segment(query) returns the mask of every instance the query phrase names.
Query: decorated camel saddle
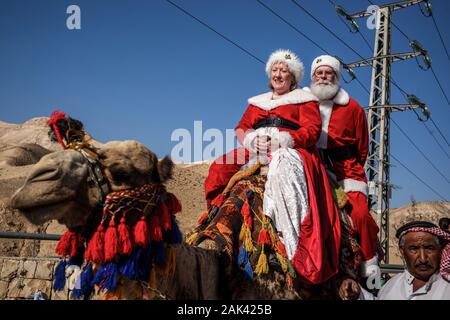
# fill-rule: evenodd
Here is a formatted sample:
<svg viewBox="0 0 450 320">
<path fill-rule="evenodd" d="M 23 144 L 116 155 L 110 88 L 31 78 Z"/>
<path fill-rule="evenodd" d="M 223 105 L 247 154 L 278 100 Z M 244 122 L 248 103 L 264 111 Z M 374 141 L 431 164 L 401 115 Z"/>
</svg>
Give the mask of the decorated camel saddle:
<svg viewBox="0 0 450 320">
<path fill-rule="evenodd" d="M 359 272 L 361 261 L 360 248 L 356 238 L 352 235 L 352 223 L 348 215 L 345 211 L 347 200 L 344 190 L 330 178 L 329 182 L 333 191 L 333 197 L 339 209 L 339 217 L 341 221 L 341 245 L 339 261 L 339 272 L 328 282 L 318 285 L 311 285 L 304 282 L 299 278 L 287 255 L 285 246 L 271 219 L 263 213 L 264 190 L 267 179 L 268 165 L 263 161 L 256 161 L 253 165 L 249 166 L 235 174 L 231 179 L 224 191 L 213 200 L 208 210 L 204 212 L 199 219 L 198 224 L 186 241 L 190 244 L 212 249 L 221 252 L 224 265 L 230 286 L 234 293 L 235 298 L 247 298 L 248 293 L 271 282 L 276 278 L 280 287 L 286 288 L 282 297 L 287 298 L 290 292 L 296 299 L 337 299 L 337 294 L 340 283 L 348 277 L 358 281 L 360 277 Z"/>
</svg>

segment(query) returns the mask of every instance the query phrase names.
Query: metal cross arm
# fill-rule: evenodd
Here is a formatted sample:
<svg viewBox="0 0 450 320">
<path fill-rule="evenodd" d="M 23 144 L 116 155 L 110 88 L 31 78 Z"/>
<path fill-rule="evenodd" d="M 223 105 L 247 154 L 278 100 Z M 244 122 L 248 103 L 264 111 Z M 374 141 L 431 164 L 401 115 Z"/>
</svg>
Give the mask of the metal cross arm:
<svg viewBox="0 0 450 320">
<path fill-rule="evenodd" d="M 351 68 L 360 67 L 372 67 L 372 62 L 375 60 L 381 60 L 386 58 L 393 62 L 401 61 L 413 58 L 422 55 L 422 51 L 412 51 L 414 52 L 399 53 L 395 54 L 381 55 L 374 57 L 369 58 L 346 64 L 346 66 Z"/>
<path fill-rule="evenodd" d="M 378 5 L 379 9 L 385 8 L 389 8 L 390 11 L 392 11 L 405 8 L 411 6 L 424 2 L 429 2 L 426 0 L 416 0 L 410 1 L 412 0 L 409 0 L 405 1 L 401 1 L 399 2 L 382 5 Z M 367 17 L 372 15 L 372 12 L 362 11 L 351 15 L 349 16 L 354 19 L 359 18 Z"/>
</svg>

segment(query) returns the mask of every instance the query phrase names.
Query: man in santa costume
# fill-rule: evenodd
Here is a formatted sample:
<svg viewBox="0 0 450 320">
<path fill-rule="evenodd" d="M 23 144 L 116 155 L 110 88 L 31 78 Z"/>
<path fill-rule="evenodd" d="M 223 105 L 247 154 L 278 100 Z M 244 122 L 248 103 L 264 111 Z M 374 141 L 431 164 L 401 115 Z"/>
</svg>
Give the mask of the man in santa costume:
<svg viewBox="0 0 450 320">
<path fill-rule="evenodd" d="M 344 189 L 348 198 L 346 209 L 351 218 L 355 234 L 360 243 L 363 261 L 361 271 L 362 276 L 368 276 L 367 271 L 369 266 L 378 264 L 377 252 L 378 246 L 378 227 L 369 212 L 367 197 L 368 191 L 367 180 L 364 169 L 365 162 L 368 154 L 368 124 L 364 110 L 354 99 L 350 98 L 347 92 L 339 86 L 341 65 L 337 59 L 328 55 L 322 55 L 313 60 L 311 68 L 311 83 L 310 88 L 303 88 L 314 94 L 320 100 L 320 112 L 322 120 L 322 128 L 319 140 L 316 145 L 321 153 L 322 159 L 326 166 L 328 171 Z"/>
<path fill-rule="evenodd" d="M 236 128 L 236 136 L 245 149 L 236 149 L 213 162 L 205 182 L 206 199 L 209 202 L 222 192 L 230 179 L 242 167 L 242 163 L 236 162 L 238 153 L 242 152 L 245 162 L 252 161 L 257 157 L 268 159 L 268 170 L 263 203 L 263 212 L 271 219 L 282 238 L 288 257 L 302 280 L 309 284 L 321 284 L 337 274 L 339 258 L 340 238 L 340 222 L 325 169 L 316 146 L 321 130 L 321 120 L 317 98 L 310 93 L 296 87 L 303 77 L 304 71 L 303 64 L 293 52 L 280 49 L 271 54 L 266 65 L 266 72 L 270 80 L 271 91 L 253 97 L 248 100 L 249 104 Z"/>
</svg>

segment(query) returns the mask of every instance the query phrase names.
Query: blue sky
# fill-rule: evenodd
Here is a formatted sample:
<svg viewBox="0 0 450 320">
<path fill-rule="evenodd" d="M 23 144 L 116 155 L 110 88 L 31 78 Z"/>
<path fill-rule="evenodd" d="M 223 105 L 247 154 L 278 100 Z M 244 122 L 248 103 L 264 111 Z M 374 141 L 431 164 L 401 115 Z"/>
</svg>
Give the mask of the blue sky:
<svg viewBox="0 0 450 320">
<path fill-rule="evenodd" d="M 86 129 L 99 141 L 134 139 L 143 143 L 160 156 L 170 153 L 177 142 L 171 141 L 171 133 L 178 128 L 185 128 L 193 133 L 194 121 L 202 121 L 203 130 L 214 128 L 224 131 L 235 127 L 246 107 L 248 97 L 267 91 L 267 78 L 264 72 L 264 65 L 163 0 L 40 0 L 0 0 L 0 120 L 19 124 L 33 117 L 48 116 L 52 110 L 59 109 L 84 122 Z M 268 11 L 254 0 L 172 0 L 182 7 L 265 62 L 271 52 L 278 48 L 290 48 L 304 60 L 307 75 L 313 58 L 324 53 Z M 431 71 L 421 71 L 413 59 L 393 64 L 393 77 L 404 90 L 417 96 L 429 105 L 432 117 L 446 138 L 450 141 L 450 108 L 437 85 Z M 434 69 L 448 96 L 450 92 L 449 78 L 450 64 L 430 18 L 423 17 L 417 5 L 394 13 L 394 21 L 410 38 L 418 40 L 431 54 Z M 289 0 L 264 0 L 266 4 L 327 50 L 349 63 L 361 59 L 323 29 Z M 428 184 L 446 198 L 450 199 L 449 185 L 414 148 L 396 127 L 391 128 L 391 152 Z M 439 169 L 445 176 L 450 177 L 450 160 L 412 112 L 394 113 L 393 118 Z M 339 19 L 329 0 L 297 1 L 333 30 L 361 55 L 370 57 L 372 53 L 359 35 L 351 33 Z M 397 207 L 407 203 L 414 197 L 418 201 L 440 199 L 393 160 L 391 182 L 400 188 L 393 191 L 391 206 Z M 448 48 L 450 44 L 450 1 L 434 0 L 434 15 Z M 68 30 L 66 26 L 66 8 L 73 3 L 81 8 L 81 30 Z M 342 85 L 364 107 L 370 99 L 357 82 Z M 408 41 L 393 28 L 392 52 L 410 52 Z M 363 0 L 337 0 L 349 13 L 365 10 L 370 3 Z M 370 88 L 371 68 L 355 69 L 360 81 Z M 364 20 L 357 20 L 363 34 L 372 46 L 375 32 L 366 28 Z M 449 155 L 450 149 L 431 123 L 427 124 Z M 403 96 L 392 86 L 392 103 L 405 103 Z M 306 76 L 301 86 L 308 85 L 309 80 Z M 375 0 L 376 5 L 388 2 Z"/>
</svg>

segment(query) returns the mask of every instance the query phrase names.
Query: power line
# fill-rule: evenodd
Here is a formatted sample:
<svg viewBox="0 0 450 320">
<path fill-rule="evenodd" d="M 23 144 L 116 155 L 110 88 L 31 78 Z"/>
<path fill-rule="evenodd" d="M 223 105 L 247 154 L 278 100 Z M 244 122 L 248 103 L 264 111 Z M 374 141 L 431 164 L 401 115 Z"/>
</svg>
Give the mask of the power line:
<svg viewBox="0 0 450 320">
<path fill-rule="evenodd" d="M 444 179 L 448 183 L 450 183 L 450 182 L 446 176 L 442 173 L 420 149 L 414 142 L 404 131 L 396 122 L 395 120 L 391 118 L 391 120 L 393 123 L 398 129 L 407 139 L 414 147 L 429 163 Z"/>
<path fill-rule="evenodd" d="M 419 177 L 411 170 L 405 165 L 396 157 L 391 153 L 391 157 L 395 160 L 405 169 L 417 179 L 424 185 L 428 188 L 444 201 L 447 201 L 447 199 L 439 193 L 424 181 Z"/>
<path fill-rule="evenodd" d="M 436 29 L 442 44 L 447 55 L 447 57 L 450 61 L 450 56 L 448 52 L 447 48 L 445 44 L 442 36 L 440 31 L 434 18 L 434 16 L 432 13 L 431 17 L 433 21 L 434 25 Z"/>
<path fill-rule="evenodd" d="M 294 30 L 298 33 L 304 37 L 312 43 L 321 50 L 329 55 L 331 55 L 327 50 L 322 47 L 308 36 L 290 23 L 282 17 L 269 7 L 261 1 L 259 0 L 257 0 L 258 3 L 264 7 L 269 11 L 280 19 L 284 22 Z"/>
<path fill-rule="evenodd" d="M 232 44 L 253 58 L 257 61 L 263 64 L 265 64 L 265 62 L 257 57 L 252 53 L 238 44 L 227 37 L 221 33 L 217 31 L 206 23 L 201 20 L 190 13 L 183 8 L 173 2 L 169 0 L 165 0 L 173 6 L 185 14 L 189 16 L 195 20 L 215 33 L 221 37 L 228 42 Z"/>
<path fill-rule="evenodd" d="M 448 105 L 450 106 L 450 103 L 449 99 L 446 94 L 439 80 L 438 79 L 437 75 L 436 75 L 434 70 L 432 66 L 430 66 L 430 68 L 435 79 L 438 84 L 440 89 L 446 100 Z"/>
<path fill-rule="evenodd" d="M 448 105 L 450 106 L 450 102 L 437 76 L 434 71 L 432 66 L 430 66 L 434 77 L 442 93 L 446 100 Z M 409 43 L 413 42 L 413 40 L 404 32 L 392 21 L 391 20 L 392 25 L 407 39 Z M 442 44 L 443 44 L 447 54 L 447 57 L 450 58 L 440 33 L 438 28 L 437 27 L 436 22 L 435 24 L 436 28 L 438 32 L 439 37 L 441 38 Z M 370 0 L 366 0 L 373 5 L 375 4 Z M 430 16 L 433 18 L 433 22 L 435 22 L 433 15 Z M 416 60 L 417 62 L 417 57 Z"/>
<path fill-rule="evenodd" d="M 424 121 L 423 123 L 426 129 L 436 142 L 446 156 L 450 159 L 450 155 L 448 153 L 441 145 L 437 140 L 436 138 L 432 132 L 428 127 Z"/>
<path fill-rule="evenodd" d="M 373 49 L 371 45 L 370 45 L 368 41 L 360 31 L 358 28 L 357 32 L 361 37 L 371 52 L 372 53 L 373 53 Z M 351 27 L 350 28 L 346 22 L 345 22 L 343 17 L 339 14 L 338 13 L 338 17 L 343 24 L 348 28 L 351 33 L 353 33 Z M 339 6 L 337 4 L 335 1 L 329 0 L 327 1 L 329 1 L 331 5 L 333 5 L 335 9 Z"/>
<path fill-rule="evenodd" d="M 447 144 L 447 146 L 450 146 L 449 142 L 447 140 L 439 128 L 431 117 L 430 118 L 430 119 L 433 124 L 440 134 Z"/>
</svg>

